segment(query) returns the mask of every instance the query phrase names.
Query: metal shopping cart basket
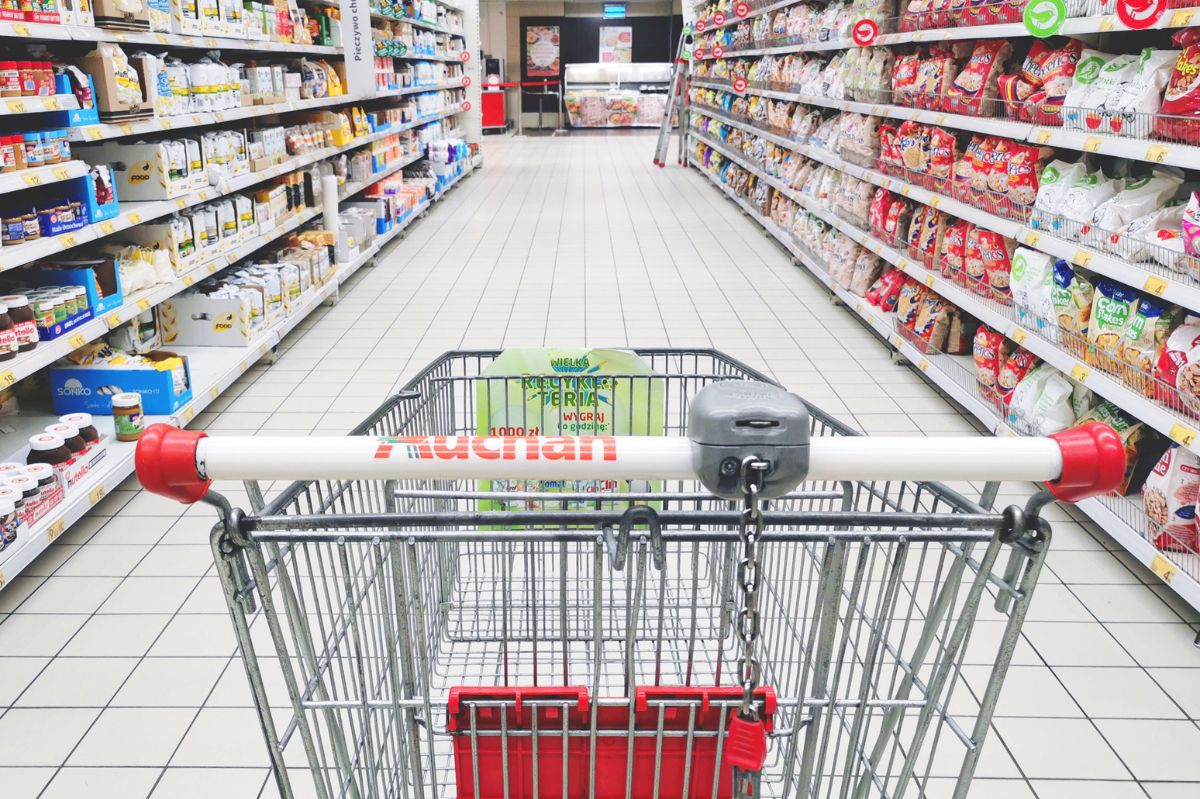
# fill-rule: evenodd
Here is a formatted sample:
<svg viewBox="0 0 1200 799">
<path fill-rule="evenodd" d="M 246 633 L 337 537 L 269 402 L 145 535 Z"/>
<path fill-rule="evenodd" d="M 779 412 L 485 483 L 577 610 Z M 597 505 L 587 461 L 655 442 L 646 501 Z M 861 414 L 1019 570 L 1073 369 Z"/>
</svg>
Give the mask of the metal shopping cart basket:
<svg viewBox="0 0 1200 799">
<path fill-rule="evenodd" d="M 604 391 L 572 393 L 565 377 L 539 419 L 515 416 L 503 435 L 475 436 L 478 406 L 497 384 L 511 390 L 545 382 L 480 376 L 496 352 L 452 352 L 435 361 L 346 438 L 211 438 L 159 424 L 138 444 L 138 474 L 146 488 L 190 503 L 203 498 L 221 509 L 212 543 L 280 793 L 311 780 L 317 796 L 487 799 L 966 796 L 1049 542 L 1049 527 L 1037 512 L 1052 496 L 1069 501 L 1113 488 L 1125 470 L 1122 445 L 1109 428 L 1095 425 L 1044 438 L 863 438 L 736 361 L 713 351 L 643 350 L 654 374 L 607 377 Z M 663 436 L 537 436 L 572 412 L 595 411 L 620 396 L 622 383 L 660 392 Z M 933 480 L 1044 480 L 1050 488 L 1024 508 L 992 513 Z M 246 480 L 253 508 L 239 511 L 209 488 L 212 479 Z M 601 481 L 516 494 L 486 482 L 560 479 Z M 297 480 L 266 506 L 255 480 Z"/>
</svg>

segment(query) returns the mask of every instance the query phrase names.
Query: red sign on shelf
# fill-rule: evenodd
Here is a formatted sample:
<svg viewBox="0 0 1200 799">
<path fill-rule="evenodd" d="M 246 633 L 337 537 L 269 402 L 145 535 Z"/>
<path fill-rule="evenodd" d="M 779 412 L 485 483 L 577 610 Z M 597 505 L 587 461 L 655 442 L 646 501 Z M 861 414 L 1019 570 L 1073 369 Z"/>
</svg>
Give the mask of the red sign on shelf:
<svg viewBox="0 0 1200 799">
<path fill-rule="evenodd" d="M 713 20 L 715 25 L 718 26 L 724 25 L 726 21 L 726 15 L 722 12 L 719 11 L 714 14 Z"/>
<path fill-rule="evenodd" d="M 1117 16 L 1124 25 L 1130 29 L 1139 30 L 1151 27 L 1162 17 L 1167 7 L 1167 0 L 1117 0 L 1116 7 Z"/>
<path fill-rule="evenodd" d="M 469 50 L 465 50 L 460 53 L 460 61 L 464 62 L 464 63 L 469 61 L 471 57 Z"/>
<path fill-rule="evenodd" d="M 471 110 L 472 105 L 471 105 L 470 101 L 463 101 L 461 108 L 462 112 L 467 112 Z"/>
<path fill-rule="evenodd" d="M 867 19 L 863 19 L 854 23 L 852 30 L 852 38 L 855 44 L 865 47 L 873 44 L 878 34 L 878 26 L 873 20 Z"/>
<path fill-rule="evenodd" d="M 735 15 L 739 18 L 743 18 L 747 17 L 750 11 L 749 3 L 743 1 L 735 4 L 734 11 Z"/>
<path fill-rule="evenodd" d="M 470 76 L 463 76 L 462 79 L 461 84 L 464 88 L 471 86 L 471 80 Z"/>
<path fill-rule="evenodd" d="M 722 58 L 724 54 L 723 47 L 719 45 L 715 45 L 712 50 L 712 57 L 716 59 Z"/>
<path fill-rule="evenodd" d="M 705 31 L 707 27 L 707 22 L 703 19 L 698 19 L 695 24 L 694 28 L 697 33 L 701 33 Z"/>
<path fill-rule="evenodd" d="M 734 80 L 732 86 L 735 92 L 739 94 L 743 94 L 749 86 L 745 78 L 738 77 Z"/>
<path fill-rule="evenodd" d="M 700 60 L 704 59 L 705 55 L 705 51 L 701 48 L 694 49 L 693 55 L 696 60 Z"/>
</svg>

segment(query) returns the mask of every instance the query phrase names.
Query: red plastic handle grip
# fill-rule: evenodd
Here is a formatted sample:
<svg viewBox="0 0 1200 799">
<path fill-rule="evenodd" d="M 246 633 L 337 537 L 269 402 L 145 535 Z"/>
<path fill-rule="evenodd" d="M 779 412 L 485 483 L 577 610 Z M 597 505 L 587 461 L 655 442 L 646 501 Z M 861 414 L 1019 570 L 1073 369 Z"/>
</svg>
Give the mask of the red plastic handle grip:
<svg viewBox="0 0 1200 799">
<path fill-rule="evenodd" d="M 201 477 L 198 472 L 196 455 L 199 441 L 207 435 L 203 432 L 182 430 L 167 424 L 158 423 L 151 426 L 142 433 L 135 450 L 135 467 L 138 478 L 144 488 L 152 492 L 188 504 L 198 501 L 206 494 L 212 481 Z"/>
<path fill-rule="evenodd" d="M 1058 480 L 1046 482 L 1047 488 L 1059 501 L 1072 502 L 1114 491 L 1122 484 L 1126 471 L 1126 451 L 1119 435 L 1111 426 L 1097 422 L 1090 422 L 1083 425 L 1050 435 L 1059 445 L 1062 456 L 1062 472 Z"/>
</svg>

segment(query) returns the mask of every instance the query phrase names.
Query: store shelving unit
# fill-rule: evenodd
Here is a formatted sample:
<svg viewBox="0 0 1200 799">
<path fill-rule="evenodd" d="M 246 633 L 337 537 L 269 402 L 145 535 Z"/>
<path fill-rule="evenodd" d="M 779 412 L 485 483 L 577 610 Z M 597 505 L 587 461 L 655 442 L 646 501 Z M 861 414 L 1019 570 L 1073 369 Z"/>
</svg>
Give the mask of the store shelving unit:
<svg viewBox="0 0 1200 799">
<path fill-rule="evenodd" d="M 1013 307 L 1000 304 L 944 277 L 834 213 L 824 202 L 794 189 L 742 152 L 693 128 L 686 132 L 690 144 L 702 144 L 738 165 L 807 211 L 1068 376 L 1174 441 L 1200 454 L 1200 420 L 1156 401 L 1076 357 L 1056 341 L 1025 324 Z M 989 212 L 883 172 L 847 161 L 836 153 L 804 143 L 718 108 L 692 103 L 689 112 L 741 130 L 827 166 L 1005 236 L 1019 243 L 1200 313 L 1200 278 L 1145 263 L 1133 263 L 1105 251 L 1051 234 L 1044 229 Z M 1200 147 L 1146 139 L 1069 130 L 998 118 L 950 114 L 882 103 L 857 102 L 814 96 L 800 86 L 749 82 L 742 94 L 800 103 L 817 108 L 868 115 L 895 121 L 911 120 L 955 130 L 1003 136 L 1063 150 L 1116 156 L 1147 163 L 1167 164 L 1194 169 L 1200 166 Z M 860 320 L 923 373 L 925 377 L 997 435 L 1021 435 L 1022 426 L 978 388 L 972 358 L 922 350 L 896 332 L 894 318 L 833 283 L 827 265 L 698 162 L 694 146 L 688 146 L 688 160 L 747 215 L 756 221 Z M 1078 507 L 1189 604 L 1200 610 L 1200 556 L 1157 549 L 1145 535 L 1146 520 L 1138 497 L 1107 496 L 1081 502 Z M 991 25 L 879 35 L 876 45 L 1029 35 L 1021 25 Z M 725 51 L 724 59 L 767 54 L 839 50 L 855 46 L 849 40 L 806 44 L 793 42 Z M 1110 15 L 1068 20 L 1061 33 L 1068 35 L 1119 32 L 1123 25 Z M 1199 8 L 1168 10 L 1155 28 L 1176 28 L 1191 25 Z M 734 93 L 731 80 L 696 77 L 691 86 Z M 749 17 L 794 4 L 754 3 Z M 708 30 L 740 24 L 740 19 L 728 19 L 723 26 L 707 25 Z"/>
<path fill-rule="evenodd" d="M 128 229 L 354 151 L 392 135 L 443 123 L 478 140 L 478 98 L 469 106 L 456 99 L 438 111 L 358 137 L 346 144 L 292 156 L 282 163 L 167 200 L 144 202 L 121 202 L 118 216 L 67 234 L 0 249 L 0 271 L 20 269 L 42 258 L 83 251 L 82 247 Z M 268 354 L 320 304 L 336 300 L 343 285 L 358 270 L 373 261 L 385 245 L 400 236 L 438 200 L 477 167 L 478 159 L 467 159 L 460 173 L 395 225 L 335 269 L 322 285 L 312 287 L 291 313 L 263 327 L 245 347 L 175 347 L 188 358 L 194 398 L 169 417 L 148 419 L 186 426 L 243 373 Z M 274 227 L 191 266 L 169 282 L 127 295 L 121 306 L 4 364 L 0 377 L 0 389 L 31 379 L 62 357 L 192 286 L 321 216 L 320 208 L 305 208 L 278 222 Z M 71 141 L 92 142 L 224 126 L 271 115 L 286 125 L 292 113 L 365 104 L 372 108 L 416 94 L 454 89 L 468 99 L 471 92 L 458 81 L 377 92 L 371 73 L 354 72 L 349 63 L 345 95 L 109 124 L 78 126 L 70 130 Z M 370 25 L 366 3 L 306 2 L 341 7 L 344 48 L 218 37 L 120 31 L 68 25 L 0 23 L 0 40 L 111 42 L 158 45 L 164 48 L 192 48 L 255 51 L 341 58 L 347 51 L 354 24 Z M 133 472 L 134 445 L 112 441 L 112 419 L 96 417 L 97 426 L 111 438 L 105 460 L 49 515 L 0 554 L 0 588 L 23 570 L 37 555 Z M 10 460 L 29 437 L 57 418 L 37 402 L 7 418 L 0 439 L 0 460 Z M 21 191 L 84 176 L 89 168 L 77 160 L 0 176 L 0 193 Z M 464 16 L 464 30 L 456 33 L 417 19 L 413 25 L 458 37 L 462 51 L 478 52 L 478 6 L 442 3 Z M 367 179 L 339 187 L 339 201 L 349 200 L 373 184 L 426 158 L 424 143 L 418 152 L 390 163 Z M 73 96 L 8 100 L 10 113 L 78 109 Z M 479 70 L 458 54 L 409 57 L 405 60 L 454 61 Z"/>
</svg>

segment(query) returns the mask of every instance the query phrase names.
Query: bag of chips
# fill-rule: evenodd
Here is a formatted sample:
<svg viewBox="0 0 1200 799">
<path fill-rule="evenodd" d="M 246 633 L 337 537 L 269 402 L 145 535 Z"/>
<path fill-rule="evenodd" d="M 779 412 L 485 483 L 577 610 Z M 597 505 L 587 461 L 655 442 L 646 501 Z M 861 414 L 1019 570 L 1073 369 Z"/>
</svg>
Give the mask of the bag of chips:
<svg viewBox="0 0 1200 799">
<path fill-rule="evenodd" d="M 1177 408 L 1181 405 L 1195 413 L 1200 413 L 1200 317 L 1189 315 L 1180 326 L 1168 334 L 1155 367 L 1155 399 L 1170 407 Z"/>
<path fill-rule="evenodd" d="M 981 324 L 974 339 L 973 354 L 977 380 L 986 389 L 995 389 L 999 370 L 1002 364 L 1007 360 L 1010 350 L 1011 344 L 1002 334 L 989 328 Z"/>
<path fill-rule="evenodd" d="M 1172 443 L 1147 477 L 1142 489 L 1142 500 L 1154 544 L 1157 548 L 1168 551 L 1196 552 L 1200 547 L 1197 537 L 1196 502 L 1200 494 L 1200 461 L 1194 453 L 1176 443 Z"/>
<path fill-rule="evenodd" d="M 1087 347 L 1086 341 L 1092 314 L 1094 290 L 1090 281 L 1072 268 L 1071 264 L 1064 260 L 1060 260 L 1055 263 L 1051 288 L 1051 299 L 1061 335 L 1061 342 L 1065 349 L 1077 357 L 1083 357 Z"/>
<path fill-rule="evenodd" d="M 1096 281 L 1092 316 L 1088 330 L 1088 346 L 1084 357 L 1087 363 L 1113 373 L 1119 374 L 1118 346 L 1135 317 L 1140 298 L 1137 291 L 1125 285 L 1104 279 Z"/>
<path fill-rule="evenodd" d="M 946 111 L 974 116 L 990 116 L 995 114 L 995 101 L 998 95 L 997 79 L 1005 61 L 1011 55 L 1012 47 L 1008 39 L 984 39 L 977 43 L 969 59 L 947 91 Z"/>
</svg>

